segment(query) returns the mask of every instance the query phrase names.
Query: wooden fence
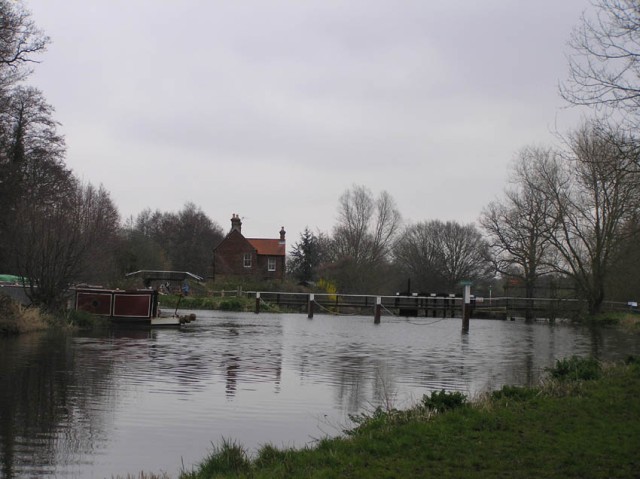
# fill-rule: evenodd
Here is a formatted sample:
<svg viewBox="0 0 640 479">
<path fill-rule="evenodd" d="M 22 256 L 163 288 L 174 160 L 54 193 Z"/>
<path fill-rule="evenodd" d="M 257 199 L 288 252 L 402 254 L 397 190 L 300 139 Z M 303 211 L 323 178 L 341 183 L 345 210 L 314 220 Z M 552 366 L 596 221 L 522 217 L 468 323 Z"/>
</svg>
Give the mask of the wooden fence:
<svg viewBox="0 0 640 479">
<path fill-rule="evenodd" d="M 387 296 L 313 293 L 261 292 L 249 291 L 245 294 L 256 299 L 256 312 L 279 309 L 307 312 L 312 317 L 313 313 L 343 315 L 364 315 L 375 314 L 376 306 L 382 311 L 382 315 L 390 315 L 412 317 L 431 317 L 435 318 L 462 317 L 463 300 L 462 295 L 450 294 L 446 295 L 440 294 L 403 296 L 399 295 Z M 586 313 L 586 302 L 578 299 L 552 298 L 537 298 L 505 297 L 485 298 L 471 297 L 471 318 L 510 319 L 524 317 L 535 319 L 549 319 L 570 318 Z M 618 302 L 604 302 L 602 311 L 626 311 L 635 310 L 628 303 Z"/>
</svg>

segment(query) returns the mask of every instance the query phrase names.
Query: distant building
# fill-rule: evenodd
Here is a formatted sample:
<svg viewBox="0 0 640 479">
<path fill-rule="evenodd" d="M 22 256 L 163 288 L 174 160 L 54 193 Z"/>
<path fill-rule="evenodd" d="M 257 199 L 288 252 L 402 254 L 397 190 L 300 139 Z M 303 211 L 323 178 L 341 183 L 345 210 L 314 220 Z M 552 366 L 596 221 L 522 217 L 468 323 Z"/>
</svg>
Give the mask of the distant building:
<svg viewBox="0 0 640 479">
<path fill-rule="evenodd" d="M 271 280 L 283 280 L 285 272 L 286 243 L 284 226 L 279 233 L 278 239 L 245 238 L 241 232 L 242 224 L 240 217 L 233 213 L 231 220 L 231 230 L 223 240 L 213 250 L 213 272 L 212 276 L 214 280 L 238 279 Z"/>
</svg>

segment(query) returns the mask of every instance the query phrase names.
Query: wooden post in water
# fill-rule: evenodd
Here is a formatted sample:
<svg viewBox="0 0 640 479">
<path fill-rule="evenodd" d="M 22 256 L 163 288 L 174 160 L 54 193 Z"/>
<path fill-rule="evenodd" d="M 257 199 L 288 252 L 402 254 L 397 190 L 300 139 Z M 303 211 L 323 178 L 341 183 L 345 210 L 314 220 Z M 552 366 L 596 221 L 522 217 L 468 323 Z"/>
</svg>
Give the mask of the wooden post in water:
<svg viewBox="0 0 640 479">
<path fill-rule="evenodd" d="M 376 303 L 374 317 L 374 324 L 380 324 L 381 312 L 382 308 L 381 301 L 381 297 L 379 296 L 377 297 L 376 298 Z"/>
<path fill-rule="evenodd" d="M 452 319 L 455 315 L 456 302 L 455 301 L 455 294 L 451 293 L 449 294 L 450 302 L 449 300 L 450 308 L 450 316 Z"/>
<path fill-rule="evenodd" d="M 431 299 L 432 313 L 432 317 L 434 317 L 435 319 L 437 312 L 437 300 L 435 292 L 430 294 Z M 424 315 L 427 316 L 428 316 L 428 314 Z"/>
<path fill-rule="evenodd" d="M 312 320 L 314 313 L 315 302 L 313 293 L 310 293 L 308 299 L 308 318 Z"/>
<path fill-rule="evenodd" d="M 260 292 L 256 292 L 256 297 L 255 310 L 255 314 L 259 314 L 260 310 Z"/>
<path fill-rule="evenodd" d="M 471 293 L 470 295 L 471 283 L 469 282 L 463 282 L 464 290 L 463 296 L 462 315 L 462 333 L 469 333 L 469 326 L 471 311 Z"/>
</svg>

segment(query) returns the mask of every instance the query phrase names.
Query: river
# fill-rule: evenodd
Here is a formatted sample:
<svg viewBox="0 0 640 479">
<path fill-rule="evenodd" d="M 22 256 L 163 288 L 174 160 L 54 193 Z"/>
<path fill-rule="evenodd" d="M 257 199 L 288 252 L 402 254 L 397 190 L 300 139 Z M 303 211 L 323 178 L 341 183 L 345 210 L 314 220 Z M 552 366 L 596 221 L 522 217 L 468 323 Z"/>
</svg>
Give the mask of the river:
<svg viewBox="0 0 640 479">
<path fill-rule="evenodd" d="M 68 334 L 55 331 L 0 339 L 0 478 L 99 478 L 146 472 L 165 472 L 175 478 L 182 467 L 190 470 L 224 438 L 239 442 L 251 453 L 267 443 L 280 447 L 301 447 L 323 437 L 338 435 L 349 423 L 348 415 L 384 407 L 406 408 L 433 390 L 457 390 L 472 396 L 510 384 L 531 384 L 557 359 L 573 355 L 593 355 L 602 359 L 620 359 L 640 352 L 640 337 L 612 328 L 592 329 L 564 324 L 528 323 L 517 321 L 472 320 L 469 334 L 461 334 L 461 319 L 407 318 L 383 317 L 380 325 L 374 325 L 372 316 L 346 316 L 279 314 L 227 313 L 215 311 L 196 311 L 199 320 L 182 329 L 110 329 L 99 332 Z"/>
</svg>

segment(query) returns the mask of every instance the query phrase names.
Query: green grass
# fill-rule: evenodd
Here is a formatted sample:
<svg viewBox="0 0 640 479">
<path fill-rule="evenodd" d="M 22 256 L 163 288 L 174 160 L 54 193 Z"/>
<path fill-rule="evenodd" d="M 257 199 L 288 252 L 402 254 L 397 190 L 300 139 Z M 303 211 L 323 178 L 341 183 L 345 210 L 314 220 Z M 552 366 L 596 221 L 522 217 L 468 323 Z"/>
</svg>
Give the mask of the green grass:
<svg viewBox="0 0 640 479">
<path fill-rule="evenodd" d="M 631 324 L 637 327 L 640 326 L 640 315 L 636 312 L 629 311 L 623 312 L 617 311 L 619 312 L 604 312 L 591 316 L 582 317 L 580 322 L 596 325 L 620 325 Z"/>
<path fill-rule="evenodd" d="M 200 465 L 197 471 L 189 472 L 184 472 L 181 476 L 182 479 L 195 479 L 201 477 L 215 477 L 221 474 L 233 474 L 239 471 L 248 471 L 251 466 L 246 450 L 240 445 L 230 440 L 223 439 L 220 446 L 214 446 L 212 451 L 209 456 Z"/>
<path fill-rule="evenodd" d="M 180 298 L 180 296 L 172 295 L 163 295 L 160 299 L 160 309 L 171 310 L 175 309 L 178 304 L 180 309 L 190 309 L 215 310 L 241 312 L 254 312 L 256 303 L 255 298 L 229 296 L 223 297 L 188 296 Z M 285 312 L 287 308 L 282 308 L 277 305 L 265 303 L 264 300 L 260 307 L 261 312 L 269 312 L 276 313 Z"/>
<path fill-rule="evenodd" d="M 234 311 L 243 312 L 255 310 L 255 299 L 251 298 L 237 297 L 214 297 L 192 296 L 181 297 L 174 295 L 165 295 L 160 298 L 160 304 L 162 309 L 175 309 L 177 305 L 182 309 L 192 309 L 213 310 Z"/>
<path fill-rule="evenodd" d="M 548 368 L 547 371 L 552 378 L 560 380 L 574 380 L 574 381 L 598 379 L 600 377 L 602 370 L 601 364 L 594 358 L 583 358 L 576 356 L 572 356 L 568 358 L 557 360 L 553 368 Z"/>
<path fill-rule="evenodd" d="M 342 437 L 321 440 L 313 447 L 281 450 L 269 445 L 263 446 L 253 460 L 249 460 L 245 450 L 233 442 L 225 441 L 195 470 L 182 473 L 185 479 L 214 478 L 490 478 L 638 478 L 640 468 L 640 363 L 635 360 L 613 366 L 600 364 L 591 359 L 570 358 L 556 363 L 538 387 L 532 388 L 509 386 L 471 401 L 459 393 L 436 392 L 424 397 L 414 408 L 404 411 L 377 409 L 369 414 L 353 416 L 354 427 Z"/>
<path fill-rule="evenodd" d="M 97 316 L 85 311 L 75 310 L 69 310 L 64 314 L 64 319 L 69 326 L 79 329 L 95 329 L 107 326 L 109 321 L 103 317 Z"/>
</svg>

